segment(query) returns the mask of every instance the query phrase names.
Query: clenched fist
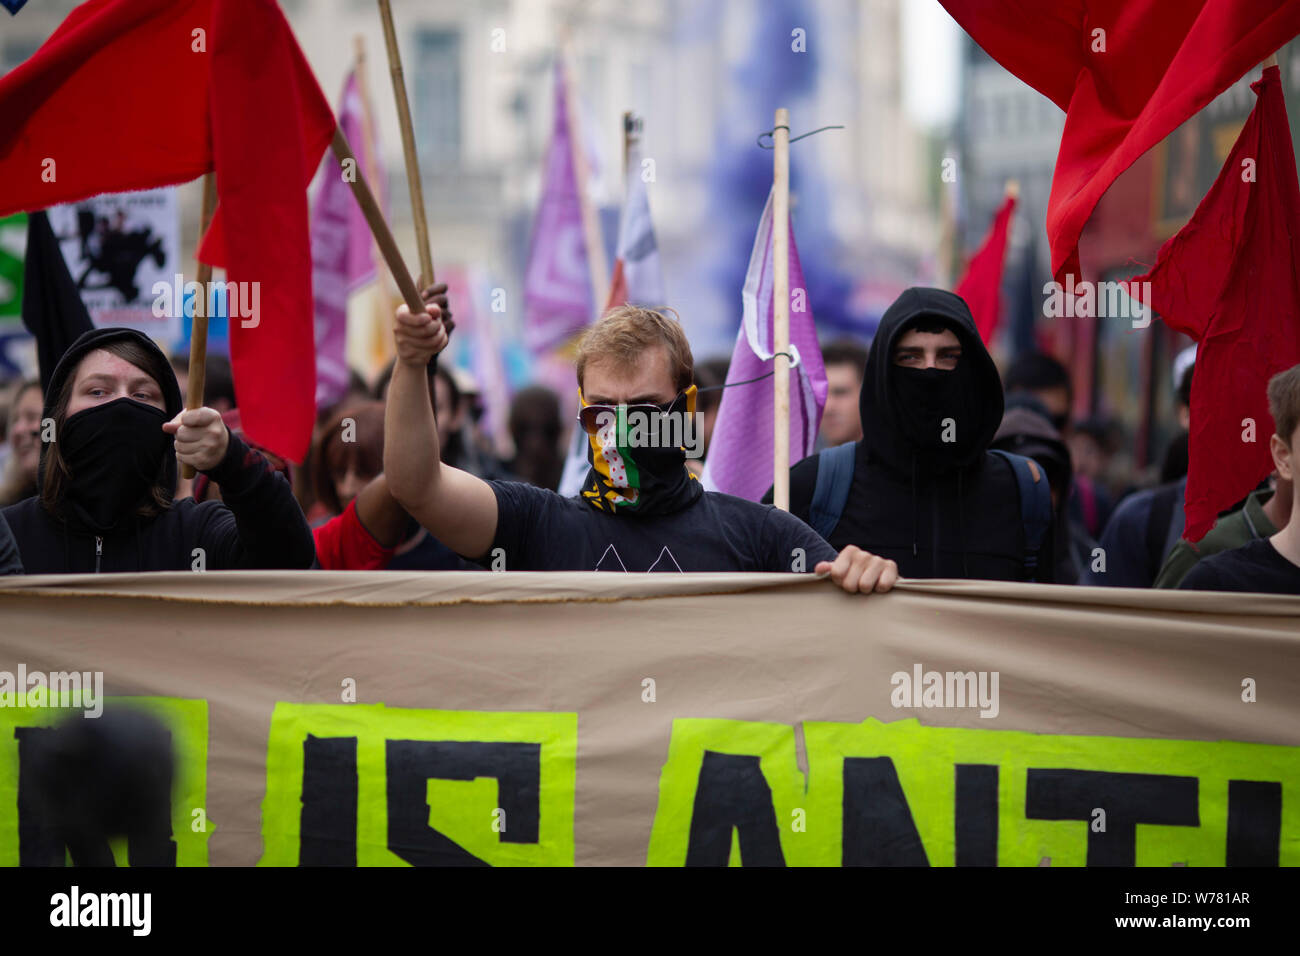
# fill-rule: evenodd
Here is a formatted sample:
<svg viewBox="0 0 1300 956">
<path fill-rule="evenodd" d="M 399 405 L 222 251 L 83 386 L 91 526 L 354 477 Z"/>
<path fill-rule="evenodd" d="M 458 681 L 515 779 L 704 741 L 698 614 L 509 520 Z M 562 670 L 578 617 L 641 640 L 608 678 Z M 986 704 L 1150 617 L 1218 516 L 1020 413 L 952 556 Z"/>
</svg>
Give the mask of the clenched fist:
<svg viewBox="0 0 1300 956">
<path fill-rule="evenodd" d="M 441 307 L 435 303 L 429 303 L 424 313 L 413 315 L 405 304 L 399 307 L 395 316 L 394 329 L 398 361 L 405 365 L 422 368 L 428 365 L 429 361 L 447 346 L 449 339 L 448 329 L 442 320 Z"/>
<path fill-rule="evenodd" d="M 162 427 L 165 432 L 175 438 L 175 449 L 178 461 L 191 466 L 201 472 L 206 472 L 221 462 L 225 455 L 229 442 L 229 432 L 218 411 L 208 407 L 184 410 Z"/>
<path fill-rule="evenodd" d="M 438 305 L 441 311 L 441 318 L 449 336 L 455 327 L 448 299 L 448 286 L 445 282 L 424 287 L 421 293 L 422 299 L 427 305 L 432 303 Z"/>
</svg>

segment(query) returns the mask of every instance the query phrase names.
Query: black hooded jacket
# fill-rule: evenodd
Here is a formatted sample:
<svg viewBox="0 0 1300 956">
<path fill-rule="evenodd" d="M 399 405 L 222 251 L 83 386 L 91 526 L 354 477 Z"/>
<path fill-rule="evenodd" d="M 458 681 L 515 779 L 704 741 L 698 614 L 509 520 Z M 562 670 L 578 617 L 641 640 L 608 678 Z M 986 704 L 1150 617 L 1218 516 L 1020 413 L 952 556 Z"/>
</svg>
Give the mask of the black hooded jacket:
<svg viewBox="0 0 1300 956">
<path fill-rule="evenodd" d="M 852 544 L 897 562 L 903 577 L 1026 580 L 1025 541 L 1017 481 L 1009 463 L 987 451 L 1003 415 L 1003 393 L 999 374 L 977 331 L 967 306 L 960 297 L 939 289 L 910 288 L 885 313 L 873 341 L 860 394 L 860 407 L 864 438 L 857 446 L 852 484 L 841 518 L 827 540 L 838 550 Z M 969 449 L 940 468 L 927 464 L 908 433 L 894 381 L 898 370 L 892 359 L 897 341 L 912 321 L 923 316 L 938 318 L 959 337 L 962 351 L 958 369 L 945 374 L 964 374 L 968 383 L 969 399 L 957 417 L 957 427 L 972 439 L 962 444 Z M 792 466 L 790 481 L 791 513 L 808 522 L 820 457 L 815 454 Z M 1043 562 L 1037 580 L 1054 581 L 1051 562 Z M 1042 553 L 1053 554 L 1050 532 Z"/>
<path fill-rule="evenodd" d="M 50 515 L 36 495 L 0 511 L 11 528 L 26 574 L 194 570 L 200 557 L 193 550 L 201 548 L 204 569 L 308 569 L 315 562 L 314 538 L 288 483 L 267 465 L 265 459 L 232 433 L 224 459 L 205 474 L 221 486 L 224 502 L 197 502 L 190 498 L 172 501 L 167 510 L 154 517 L 128 516 L 113 531 L 97 535 L 68 520 L 66 515 Z M 163 368 L 171 369 L 164 355 L 147 336 L 129 329 L 107 328 L 86 332 L 68 349 L 54 370 L 46 396 L 43 418 L 51 418 L 60 390 L 86 354 L 110 341 L 128 339 L 156 354 Z M 182 411 L 183 402 L 175 376 L 167 374 L 160 383 L 169 419 Z M 174 453 L 166 456 L 164 483 L 169 493 L 176 485 L 177 467 Z M 43 478 L 48 445 L 43 446 L 39 475 Z"/>
</svg>

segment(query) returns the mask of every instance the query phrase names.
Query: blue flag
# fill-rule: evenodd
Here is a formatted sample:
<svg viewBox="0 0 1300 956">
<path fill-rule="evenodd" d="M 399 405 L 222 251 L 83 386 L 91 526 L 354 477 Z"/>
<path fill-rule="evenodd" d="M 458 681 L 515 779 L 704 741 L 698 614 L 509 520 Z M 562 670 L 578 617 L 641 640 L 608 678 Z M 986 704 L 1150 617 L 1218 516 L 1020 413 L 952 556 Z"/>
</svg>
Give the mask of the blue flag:
<svg viewBox="0 0 1300 956">
<path fill-rule="evenodd" d="M 24 6 L 27 0 L 0 0 L 0 5 L 2 5 L 9 11 L 11 15 L 16 15 L 19 10 Z"/>
</svg>

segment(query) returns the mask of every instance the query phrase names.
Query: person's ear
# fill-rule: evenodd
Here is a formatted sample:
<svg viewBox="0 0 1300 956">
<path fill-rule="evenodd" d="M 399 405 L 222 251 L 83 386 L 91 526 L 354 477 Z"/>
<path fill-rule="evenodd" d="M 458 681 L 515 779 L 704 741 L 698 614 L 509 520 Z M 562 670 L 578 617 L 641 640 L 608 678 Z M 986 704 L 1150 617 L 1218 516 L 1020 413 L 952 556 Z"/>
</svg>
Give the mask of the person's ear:
<svg viewBox="0 0 1300 956">
<path fill-rule="evenodd" d="M 1296 480 L 1292 451 L 1282 439 L 1276 433 L 1270 437 L 1270 450 L 1278 476 L 1283 479 L 1292 481 Z"/>
</svg>

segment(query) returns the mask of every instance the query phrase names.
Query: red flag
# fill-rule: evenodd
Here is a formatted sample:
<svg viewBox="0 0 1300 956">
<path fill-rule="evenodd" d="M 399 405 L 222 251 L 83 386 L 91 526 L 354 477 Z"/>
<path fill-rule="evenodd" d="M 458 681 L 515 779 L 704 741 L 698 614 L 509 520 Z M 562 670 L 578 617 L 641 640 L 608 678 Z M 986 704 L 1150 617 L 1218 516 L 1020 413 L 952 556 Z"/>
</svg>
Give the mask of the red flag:
<svg viewBox="0 0 1300 956">
<path fill-rule="evenodd" d="M 624 269 L 624 264 L 622 258 L 618 258 L 615 263 L 615 267 L 611 279 L 611 284 L 604 312 L 605 313 L 628 303 L 629 292 Z"/>
<path fill-rule="evenodd" d="M 218 212 L 199 249 L 202 260 L 227 268 L 227 281 L 256 294 L 257 315 L 230 316 L 231 354 L 239 405 L 250 439 L 298 462 L 306 453 L 314 417 L 315 366 L 306 188 L 335 129 L 332 113 L 274 0 L 89 0 L 76 8 L 34 56 L 0 79 L 0 182 L 0 214 L 43 208 L 101 193 L 170 185 L 216 171 Z"/>
<path fill-rule="evenodd" d="M 1067 272 L 1079 275 L 1077 241 L 1096 204 L 1114 180 L 1138 158 L 1300 31 L 1300 4 L 1292 0 L 1056 0 L 940 0 L 952 16 L 992 58 L 1067 112 L 1047 214 L 1053 272 L 1062 283 Z"/>
<path fill-rule="evenodd" d="M 1000 316 L 1000 292 L 1006 248 L 1011 220 L 1016 204 L 1015 195 L 1008 195 L 995 216 L 989 232 L 979 250 L 971 257 L 965 274 L 953 291 L 965 300 L 970 309 L 980 335 L 985 345 L 990 345 L 997 329 Z"/>
<path fill-rule="evenodd" d="M 1210 529 L 1219 513 L 1243 497 L 1274 469 L 1267 441 L 1274 430 L 1266 399 L 1266 383 L 1271 376 L 1300 362 L 1300 237 L 1293 226 L 1300 221 L 1300 186 L 1278 68 L 1271 66 L 1253 86 L 1258 99 L 1219 176 L 1186 226 L 1160 249 L 1156 265 L 1147 275 L 1131 280 L 1131 293 L 1151 305 L 1170 327 L 1199 341 L 1192 391 L 1185 538 L 1196 542 Z M 1245 441 L 1249 418 L 1254 424 L 1253 442 Z"/>
</svg>

